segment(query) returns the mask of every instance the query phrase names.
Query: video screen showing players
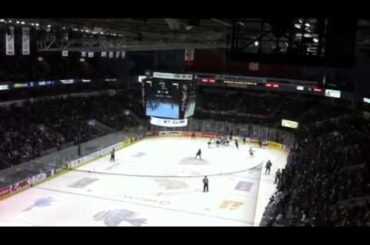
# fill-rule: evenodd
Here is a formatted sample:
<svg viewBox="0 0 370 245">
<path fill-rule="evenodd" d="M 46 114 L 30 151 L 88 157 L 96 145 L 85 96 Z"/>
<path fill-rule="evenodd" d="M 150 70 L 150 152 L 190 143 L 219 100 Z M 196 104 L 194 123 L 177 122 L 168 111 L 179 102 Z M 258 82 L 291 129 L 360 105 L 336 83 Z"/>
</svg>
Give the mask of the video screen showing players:
<svg viewBox="0 0 370 245">
<path fill-rule="evenodd" d="M 179 104 L 171 101 L 160 99 L 151 99 L 146 101 L 146 115 L 149 116 L 159 117 L 177 119 L 179 118 Z"/>
</svg>

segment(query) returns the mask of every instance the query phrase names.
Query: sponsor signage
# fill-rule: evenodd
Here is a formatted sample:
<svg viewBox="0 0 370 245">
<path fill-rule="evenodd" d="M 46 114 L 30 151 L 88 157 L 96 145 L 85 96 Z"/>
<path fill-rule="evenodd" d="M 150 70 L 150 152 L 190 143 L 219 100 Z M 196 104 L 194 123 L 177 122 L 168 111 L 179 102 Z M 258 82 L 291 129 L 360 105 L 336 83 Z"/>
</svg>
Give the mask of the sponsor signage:
<svg viewBox="0 0 370 245">
<path fill-rule="evenodd" d="M 8 84 L 2 85 L 0 83 L 0 91 L 3 90 L 8 90 L 9 89 L 9 85 L 6 85 Z"/>
<path fill-rule="evenodd" d="M 32 177 L 32 185 L 36 185 L 35 184 L 40 182 L 46 179 L 47 175 L 46 173 L 41 173 Z"/>
<path fill-rule="evenodd" d="M 0 188 L 0 198 L 5 196 L 9 194 L 10 192 L 10 188 L 11 190 L 10 186 L 8 186 L 6 187 Z"/>
<path fill-rule="evenodd" d="M 113 81 L 117 81 L 117 79 L 115 78 L 106 78 L 105 81 L 109 81 L 107 82 Z"/>
<path fill-rule="evenodd" d="M 304 91 L 304 86 L 299 86 L 301 85 L 297 86 L 296 85 L 296 90 L 303 91 Z"/>
<path fill-rule="evenodd" d="M 159 136 L 164 135 L 181 135 L 181 132 L 179 131 L 160 131 L 158 134 Z"/>
<path fill-rule="evenodd" d="M 151 117 L 150 123 L 153 125 L 167 127 L 183 127 L 187 126 L 188 122 L 188 119 L 165 119 L 161 118 Z"/>
<path fill-rule="evenodd" d="M 61 80 L 59 81 L 63 84 L 73 84 L 74 83 L 74 79 L 67 79 L 65 80 Z"/>
<path fill-rule="evenodd" d="M 153 72 L 153 73 L 152 77 L 155 78 L 167 79 L 182 80 L 193 80 L 193 74 L 183 74 L 167 73 L 157 72 Z"/>
<path fill-rule="evenodd" d="M 28 87 L 28 84 L 26 83 L 15 83 L 14 86 L 14 88 L 24 88 Z"/>
<path fill-rule="evenodd" d="M 31 179 L 27 178 L 27 179 L 20 181 L 16 183 L 11 186 L 11 192 L 16 192 L 26 188 L 30 186 L 31 184 Z"/>
<path fill-rule="evenodd" d="M 281 126 L 290 128 L 294 128 L 294 129 L 298 128 L 299 123 L 298 122 L 284 119 L 282 119 L 282 121 Z"/>
<path fill-rule="evenodd" d="M 325 91 L 325 96 L 327 97 L 340 98 L 341 96 L 341 91 L 337 90 L 327 89 Z"/>
</svg>

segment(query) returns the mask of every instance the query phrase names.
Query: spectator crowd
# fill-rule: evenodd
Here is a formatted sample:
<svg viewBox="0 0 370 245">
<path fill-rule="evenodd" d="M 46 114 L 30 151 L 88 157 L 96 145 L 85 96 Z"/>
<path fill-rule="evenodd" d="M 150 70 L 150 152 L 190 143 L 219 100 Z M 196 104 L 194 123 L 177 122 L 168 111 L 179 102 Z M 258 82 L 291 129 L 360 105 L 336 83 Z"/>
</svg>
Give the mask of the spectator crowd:
<svg viewBox="0 0 370 245">
<path fill-rule="evenodd" d="M 119 93 L 115 95 L 102 95 L 86 97 L 76 97 L 58 98 L 37 100 L 33 102 L 27 101 L 22 106 L 16 105 L 4 106 L 0 107 L 0 169 L 6 168 L 40 156 L 42 152 L 50 148 L 61 147 L 66 144 L 79 144 L 111 132 L 116 130 L 120 130 L 137 125 L 138 121 L 130 112 L 133 102 L 127 101 L 127 96 Z M 95 122 L 98 122 L 108 127 L 100 127 Z"/>
</svg>

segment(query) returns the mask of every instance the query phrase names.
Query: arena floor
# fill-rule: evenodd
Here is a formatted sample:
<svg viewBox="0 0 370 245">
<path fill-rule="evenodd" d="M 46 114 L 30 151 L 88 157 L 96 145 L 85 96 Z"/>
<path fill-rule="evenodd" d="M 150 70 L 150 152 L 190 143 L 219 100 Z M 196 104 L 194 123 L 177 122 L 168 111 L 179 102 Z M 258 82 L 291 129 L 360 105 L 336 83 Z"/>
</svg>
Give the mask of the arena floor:
<svg viewBox="0 0 370 245">
<path fill-rule="evenodd" d="M 258 225 L 269 199 L 276 187 L 273 183 L 276 170 L 285 166 L 287 153 L 277 150 L 254 148 L 256 156 L 250 157 L 248 151 L 250 145 L 241 144 L 238 150 L 234 145 L 208 148 L 206 139 L 192 139 L 181 137 L 154 137 L 145 139 L 116 152 L 116 159 L 114 163 L 109 162 L 109 155 L 61 175 L 8 198 L 0 201 L 0 226 L 253 226 Z M 273 164 L 270 175 L 264 175 L 265 169 L 260 169 L 269 158 Z M 205 174 L 209 179 L 209 192 L 204 194 L 202 180 Z M 195 154 L 200 147 L 202 151 L 202 160 L 194 160 Z"/>
</svg>

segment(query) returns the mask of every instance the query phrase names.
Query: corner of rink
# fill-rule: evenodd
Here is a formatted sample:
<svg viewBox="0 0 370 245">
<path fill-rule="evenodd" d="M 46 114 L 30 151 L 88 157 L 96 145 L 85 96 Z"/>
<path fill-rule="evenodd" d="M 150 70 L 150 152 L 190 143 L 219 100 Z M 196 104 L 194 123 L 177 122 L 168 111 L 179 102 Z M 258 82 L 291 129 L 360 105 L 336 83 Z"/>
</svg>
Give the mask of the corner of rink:
<svg viewBox="0 0 370 245">
<path fill-rule="evenodd" d="M 277 184 L 275 184 L 275 175 L 278 169 L 282 170 L 285 168 L 287 161 L 287 154 L 280 150 L 271 149 L 269 150 L 274 151 L 278 154 L 276 158 L 271 160 L 273 164 L 272 165 L 270 174 L 266 174 L 265 164 L 262 168 L 261 173 L 259 187 L 257 194 L 257 200 L 255 214 L 254 222 L 254 226 L 260 226 L 263 215 L 271 197 L 276 191 Z"/>
</svg>

